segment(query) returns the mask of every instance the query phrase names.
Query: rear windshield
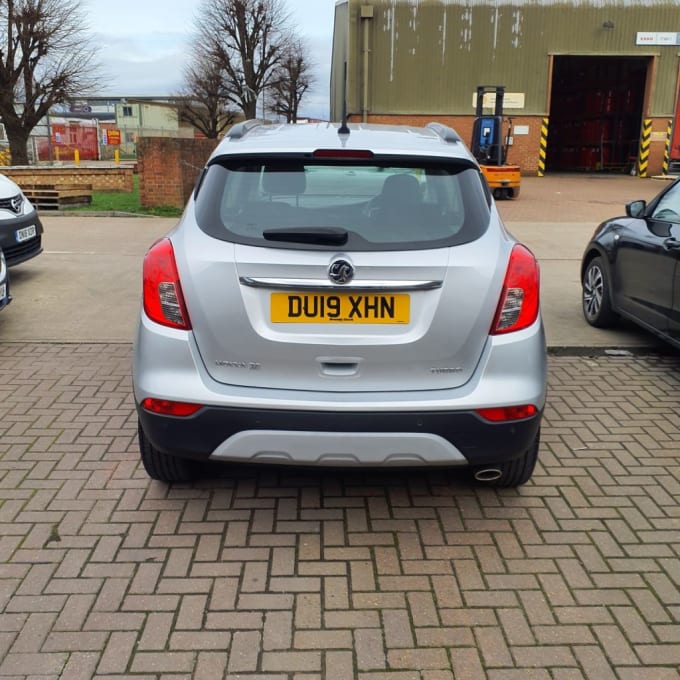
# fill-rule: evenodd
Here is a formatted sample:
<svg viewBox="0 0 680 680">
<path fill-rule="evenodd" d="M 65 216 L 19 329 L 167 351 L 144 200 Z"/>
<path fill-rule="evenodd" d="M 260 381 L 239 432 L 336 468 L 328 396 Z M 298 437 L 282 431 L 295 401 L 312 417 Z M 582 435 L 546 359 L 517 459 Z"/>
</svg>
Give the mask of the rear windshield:
<svg viewBox="0 0 680 680">
<path fill-rule="evenodd" d="M 353 250 L 396 250 L 446 247 L 475 240 L 485 232 L 489 222 L 489 208 L 478 169 L 465 165 L 430 161 L 405 165 L 387 162 L 353 163 L 287 160 L 275 162 L 230 157 L 213 163 L 206 171 L 196 195 L 196 216 L 199 227 L 213 237 L 238 243 L 271 247 L 300 248 L 336 248 L 340 245 Z"/>
</svg>

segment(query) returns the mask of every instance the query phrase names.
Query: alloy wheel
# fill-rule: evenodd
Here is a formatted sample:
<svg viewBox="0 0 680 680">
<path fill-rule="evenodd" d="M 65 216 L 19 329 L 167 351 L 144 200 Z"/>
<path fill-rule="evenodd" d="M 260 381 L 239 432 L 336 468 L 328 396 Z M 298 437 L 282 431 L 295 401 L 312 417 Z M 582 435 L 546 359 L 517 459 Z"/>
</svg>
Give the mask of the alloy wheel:
<svg viewBox="0 0 680 680">
<path fill-rule="evenodd" d="M 588 319 L 597 319 L 601 309 L 604 293 L 604 278 L 603 273 L 599 266 L 593 264 L 587 270 L 584 278 L 583 289 L 583 298 L 584 310 Z"/>
</svg>

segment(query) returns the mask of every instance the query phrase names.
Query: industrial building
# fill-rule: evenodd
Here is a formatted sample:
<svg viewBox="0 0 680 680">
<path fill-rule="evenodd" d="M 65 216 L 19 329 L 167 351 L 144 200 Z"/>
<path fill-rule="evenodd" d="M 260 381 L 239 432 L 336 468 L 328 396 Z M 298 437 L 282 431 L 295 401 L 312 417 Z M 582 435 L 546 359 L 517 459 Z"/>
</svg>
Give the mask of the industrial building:
<svg viewBox="0 0 680 680">
<path fill-rule="evenodd" d="M 469 143 L 475 111 L 475 97 L 477 85 L 505 85 L 504 112 L 509 140 L 508 162 L 520 165 L 523 174 L 558 172 L 627 172 L 653 176 L 680 165 L 680 123 L 677 119 L 680 60 L 680 3 L 676 0 L 347 0 L 336 3 L 331 80 L 331 119 L 340 120 L 345 106 L 349 121 L 421 125 L 434 119 L 451 126 Z"/>
</svg>

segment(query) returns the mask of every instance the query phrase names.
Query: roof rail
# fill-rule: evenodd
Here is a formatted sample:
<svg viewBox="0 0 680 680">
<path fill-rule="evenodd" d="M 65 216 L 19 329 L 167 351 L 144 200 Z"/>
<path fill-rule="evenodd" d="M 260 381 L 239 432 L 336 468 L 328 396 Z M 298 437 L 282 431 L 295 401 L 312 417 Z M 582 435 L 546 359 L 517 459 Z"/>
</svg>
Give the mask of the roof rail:
<svg viewBox="0 0 680 680">
<path fill-rule="evenodd" d="M 448 143 L 453 143 L 462 142 L 461 138 L 455 130 L 438 122 L 431 122 L 426 125 L 426 128 L 430 129 L 444 141 Z"/>
<path fill-rule="evenodd" d="M 233 139 L 239 139 L 243 137 L 253 129 L 264 124 L 260 119 L 248 119 L 250 120 L 243 121 L 235 125 L 227 132 L 226 137 Z"/>
</svg>

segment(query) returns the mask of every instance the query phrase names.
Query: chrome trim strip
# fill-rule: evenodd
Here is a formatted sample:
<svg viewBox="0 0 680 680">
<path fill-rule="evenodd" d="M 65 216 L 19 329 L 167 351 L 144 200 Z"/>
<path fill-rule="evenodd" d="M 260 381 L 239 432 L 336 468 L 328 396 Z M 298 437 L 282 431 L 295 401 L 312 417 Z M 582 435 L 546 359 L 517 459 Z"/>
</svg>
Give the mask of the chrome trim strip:
<svg viewBox="0 0 680 680">
<path fill-rule="evenodd" d="M 344 285 L 339 285 L 323 279 L 258 278 L 241 276 L 239 280 L 242 285 L 255 288 L 304 291 L 332 291 L 339 292 L 346 291 L 350 292 L 363 291 L 379 292 L 384 291 L 407 291 L 434 290 L 442 287 L 443 281 L 432 280 L 428 281 L 407 281 L 399 280 L 387 282 L 383 281 L 357 281 Z"/>
</svg>

